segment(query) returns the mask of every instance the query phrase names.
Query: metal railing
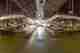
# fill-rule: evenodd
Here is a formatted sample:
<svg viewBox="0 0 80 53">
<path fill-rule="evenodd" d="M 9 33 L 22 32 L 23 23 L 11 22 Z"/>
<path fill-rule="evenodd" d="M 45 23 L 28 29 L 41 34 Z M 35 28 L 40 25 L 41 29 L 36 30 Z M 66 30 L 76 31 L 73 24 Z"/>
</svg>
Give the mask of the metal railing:
<svg viewBox="0 0 80 53">
<path fill-rule="evenodd" d="M 80 19 L 80 17 L 73 16 L 67 15 L 55 15 L 52 17 L 48 19 L 43 19 L 47 17 L 45 17 L 45 11 L 44 13 L 46 2 L 48 1 L 44 0 L 35 0 L 36 8 L 35 15 L 36 19 L 32 19 L 28 17 L 27 17 L 24 15 L 13 15 L 1 16 L 0 19 L 0 30 L 5 30 L 16 31 L 14 32 L 19 31 L 17 32 L 22 31 L 29 31 L 30 28 L 30 31 L 34 31 L 37 27 L 43 27 L 46 29 L 44 30 L 53 31 L 51 32 L 56 31 L 64 31 L 65 28 L 70 28 L 71 30 L 75 30 L 73 29 L 77 27 L 73 27 L 73 23 L 74 25 L 73 20 L 75 23 L 74 19 L 75 20 L 79 21 Z M 76 23 L 78 27 L 79 27 L 79 24 Z M 66 24 L 67 23 L 69 24 Z"/>
</svg>

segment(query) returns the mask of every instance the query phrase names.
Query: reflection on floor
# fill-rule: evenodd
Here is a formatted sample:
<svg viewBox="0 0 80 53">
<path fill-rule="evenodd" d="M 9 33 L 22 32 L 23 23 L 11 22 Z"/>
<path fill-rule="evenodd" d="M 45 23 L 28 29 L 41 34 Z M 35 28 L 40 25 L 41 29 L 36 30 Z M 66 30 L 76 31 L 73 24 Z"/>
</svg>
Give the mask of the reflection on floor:
<svg viewBox="0 0 80 53">
<path fill-rule="evenodd" d="M 36 30 L 36 32 L 32 34 L 34 38 L 33 38 L 32 42 L 29 41 L 32 41 L 28 39 L 24 39 L 24 36 L 21 36 L 25 33 L 17 33 L 12 36 L 3 36 L 5 37 L 1 36 L 0 37 L 0 46 L 1 50 L 0 48 L 0 53 L 80 53 L 79 48 L 80 50 L 80 32 L 61 32 L 56 34 L 55 38 L 56 38 L 55 40 L 54 37 L 50 37 L 54 39 L 52 39 L 48 38 L 47 34 L 48 35 L 50 35 L 44 32 L 43 35 L 44 38 L 41 39 L 39 35 L 38 37 L 39 34 Z M 11 33 L 10 35 L 12 35 Z"/>
</svg>

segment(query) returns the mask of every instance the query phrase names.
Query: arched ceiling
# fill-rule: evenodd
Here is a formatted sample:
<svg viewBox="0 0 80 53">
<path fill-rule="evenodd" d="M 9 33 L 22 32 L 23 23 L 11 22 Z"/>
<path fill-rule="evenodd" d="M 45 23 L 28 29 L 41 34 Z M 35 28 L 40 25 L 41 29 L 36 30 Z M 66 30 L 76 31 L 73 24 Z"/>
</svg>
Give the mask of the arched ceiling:
<svg viewBox="0 0 80 53">
<path fill-rule="evenodd" d="M 32 16 L 33 12 L 32 14 L 33 10 L 33 7 L 32 9 L 33 5 L 33 0 L 4 0 L 0 0 L 0 5 L 3 7 L 0 7 L 0 11 L 1 9 L 0 13 L 2 14 L 2 13 L 3 11 L 4 12 L 3 8 L 4 10 L 5 8 L 5 13 L 3 13 L 4 14 L 7 13 L 6 8 L 7 1 L 8 1 L 9 5 L 9 8 L 11 8 L 12 12 L 9 12 L 14 14 L 19 12 L 20 13 L 24 13 L 28 16 Z M 47 7 L 48 5 L 48 17 L 52 16 L 64 3 L 66 0 L 48 0 Z M 25 11 L 27 12 L 23 12 L 21 9 L 21 8 L 22 5 L 23 8 L 27 9 Z M 16 5 L 19 3 L 20 3 L 20 6 Z M 16 1 L 18 2 L 15 2 Z M 12 2 L 12 3 L 11 4 L 11 2 Z M 11 7 L 11 5 L 12 5 L 12 6 Z M 1 12 L 1 11 L 2 11 L 2 12 Z"/>
<path fill-rule="evenodd" d="M 52 16 L 55 12 L 59 10 L 59 8 L 67 1 L 65 0 L 48 0 L 48 10 L 49 16 Z"/>
</svg>

